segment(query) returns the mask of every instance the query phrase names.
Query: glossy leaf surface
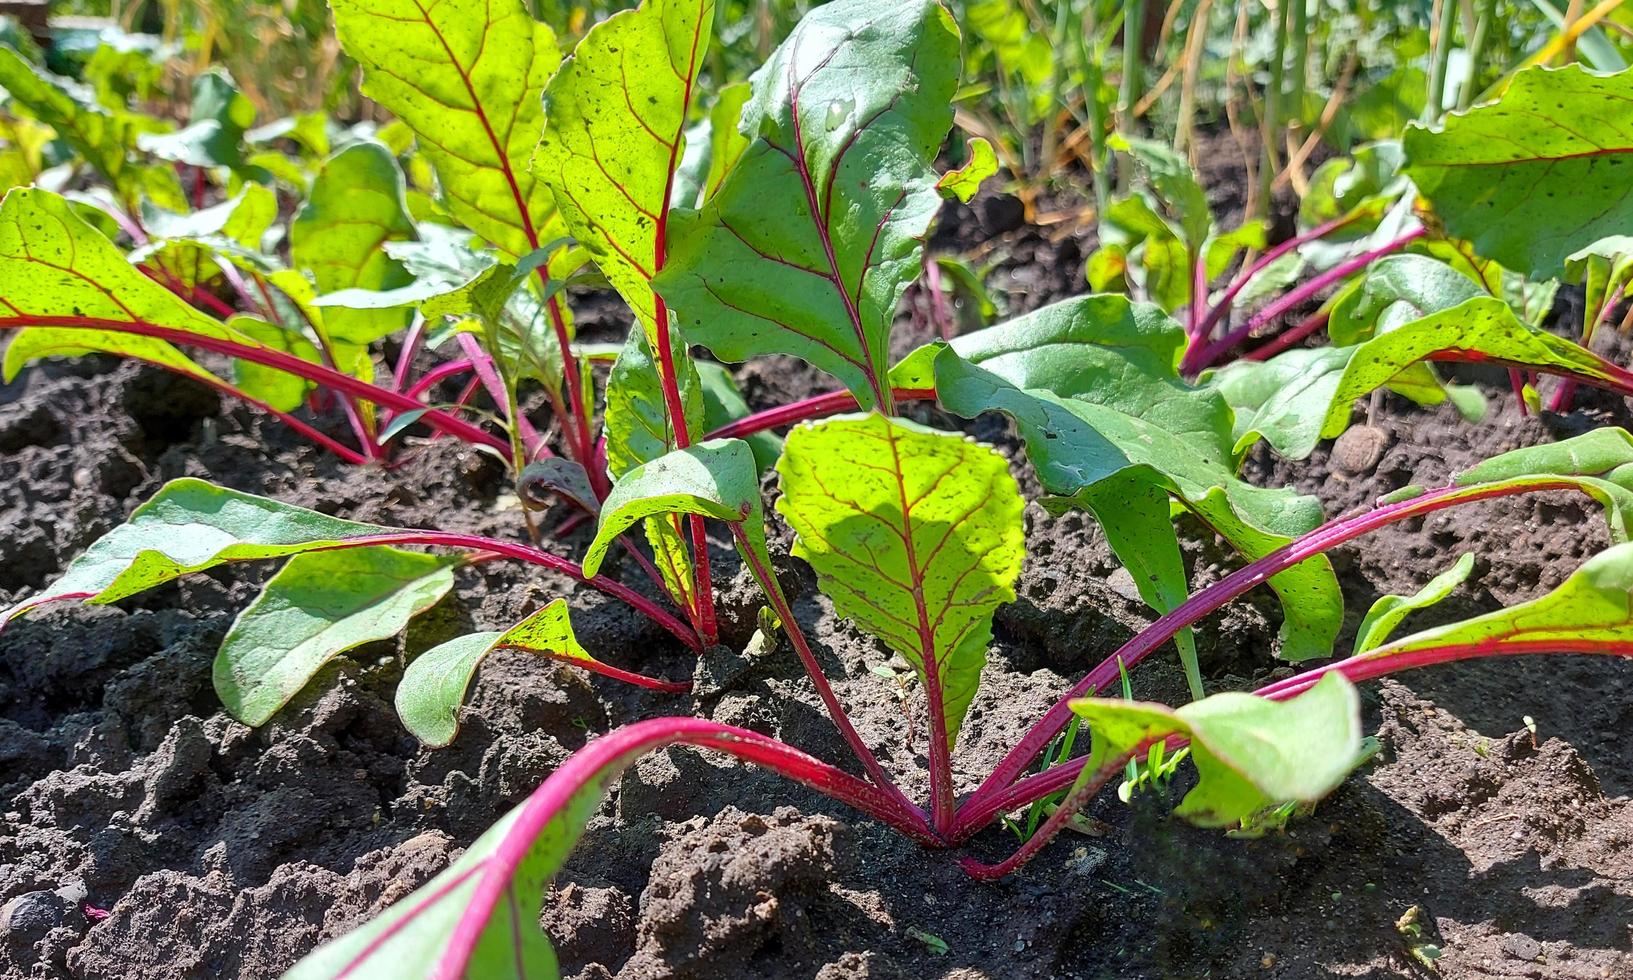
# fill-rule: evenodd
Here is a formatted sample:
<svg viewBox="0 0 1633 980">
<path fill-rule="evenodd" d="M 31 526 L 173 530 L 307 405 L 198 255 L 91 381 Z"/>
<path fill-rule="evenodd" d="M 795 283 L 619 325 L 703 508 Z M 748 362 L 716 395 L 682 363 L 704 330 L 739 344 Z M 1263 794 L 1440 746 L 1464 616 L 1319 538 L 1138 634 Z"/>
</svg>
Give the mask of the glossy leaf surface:
<svg viewBox="0 0 1633 980">
<path fill-rule="evenodd" d="M 951 101 L 958 74 L 958 34 L 945 7 L 927 0 L 881 6 L 864 0 L 841 0 L 812 10 L 758 73 L 740 125 L 752 140 L 714 197 L 698 213 L 678 209 L 671 215 L 669 264 L 653 284 L 680 316 L 683 334 L 728 361 L 769 353 L 795 354 L 838 378 L 866 406 L 890 404 L 885 375 L 891 321 L 905 288 L 918 276 L 922 239 L 941 204 L 933 162 L 951 123 Z"/>
<path fill-rule="evenodd" d="M 461 557 L 431 555 L 378 546 L 297 554 L 269 580 L 255 600 L 241 612 L 223 640 L 213 667 L 214 686 L 226 709 L 238 720 L 253 727 L 264 723 L 333 658 L 361 644 L 396 636 L 412 617 L 434 606 L 453 586 L 453 568 L 461 562 Z"/>
</svg>

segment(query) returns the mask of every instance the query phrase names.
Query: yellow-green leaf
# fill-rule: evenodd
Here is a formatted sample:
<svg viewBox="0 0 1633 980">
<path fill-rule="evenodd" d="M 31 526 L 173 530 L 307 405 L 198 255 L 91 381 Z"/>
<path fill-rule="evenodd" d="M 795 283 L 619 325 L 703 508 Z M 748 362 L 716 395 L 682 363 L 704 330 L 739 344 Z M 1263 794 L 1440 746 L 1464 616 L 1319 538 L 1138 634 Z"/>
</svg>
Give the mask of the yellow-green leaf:
<svg viewBox="0 0 1633 980">
<path fill-rule="evenodd" d="M 775 506 L 797 535 L 793 553 L 810 563 L 838 612 L 906 658 L 920 674 L 933 707 L 943 712 L 949 750 L 977 687 L 997 607 L 1015 598 L 1014 586 L 1024 555 L 1023 499 L 1002 455 L 965 437 L 874 414 L 837 417 L 791 430 L 778 466 L 782 495 Z"/>
<path fill-rule="evenodd" d="M 435 169 L 448 211 L 453 217 L 514 260 L 540 247 L 553 206 L 548 190 L 532 176 L 527 166 L 544 122 L 540 94 L 561 60 L 553 32 L 530 17 L 521 0 L 333 0 L 332 7 L 341 46 L 364 67 L 363 91 L 409 125 Z"/>
</svg>

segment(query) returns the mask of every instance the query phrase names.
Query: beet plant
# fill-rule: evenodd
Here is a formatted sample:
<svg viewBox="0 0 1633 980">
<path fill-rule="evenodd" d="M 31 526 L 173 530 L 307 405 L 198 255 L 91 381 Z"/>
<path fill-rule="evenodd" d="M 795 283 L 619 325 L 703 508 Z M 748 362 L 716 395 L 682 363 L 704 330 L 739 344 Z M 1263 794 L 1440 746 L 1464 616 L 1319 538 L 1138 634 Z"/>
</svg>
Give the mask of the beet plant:
<svg viewBox="0 0 1633 980">
<path fill-rule="evenodd" d="M 287 560 L 227 633 L 215 664 L 215 686 L 235 718 L 264 723 L 336 655 L 394 632 L 449 591 L 458 565 L 504 558 L 543 566 L 630 605 L 700 653 L 718 640 L 708 529 L 725 529 L 799 661 L 855 760 L 847 769 L 757 732 L 687 716 L 648 719 L 594 738 L 435 880 L 296 966 L 290 976 L 555 976 L 555 957 L 533 911 L 614 779 L 644 754 L 672 744 L 715 750 L 773 770 L 955 858 L 977 879 L 1008 874 L 1042 849 L 1095 792 L 1158 749 L 1195 779 L 1176 813 L 1203 826 L 1254 830 L 1323 799 L 1365 758 L 1355 683 L 1405 669 L 1475 657 L 1555 652 L 1633 655 L 1632 435 L 1614 428 L 1493 458 L 1436 489 L 1412 487 L 1332 521 L 1314 498 L 1242 479 L 1243 456 L 1258 440 L 1295 459 L 1346 430 L 1357 401 L 1387 387 L 1430 403 L 1455 396 L 1428 367 L 1437 360 L 1483 360 L 1633 394 L 1633 374 L 1534 325 L 1510 300 L 1380 258 L 1400 248 L 1357 245 L 1297 301 L 1364 269 L 1368 278 L 1333 311 L 1355 342 L 1194 375 L 1229 338 L 1201 294 L 1263 231 L 1219 233 L 1193 176 L 1147 145 L 1127 142 L 1179 226 L 1138 197 L 1144 237 L 1120 256 L 1151 273 L 1177 255 L 1189 328 L 1159 304 L 1098 292 L 892 358 L 892 325 L 905 292 L 924 269 L 924 242 L 945 197 L 966 196 L 991 171 L 992 155 L 972 149 L 968 168 L 938 171 L 960 76 L 960 31 L 935 0 L 887 6 L 840 0 L 809 12 L 744 88 L 703 84 L 715 10 L 707 0 L 648 0 L 591 28 L 566 60 L 518 1 L 334 0 L 337 26 L 371 93 L 414 133 L 439 181 L 438 213 L 469 231 L 433 233 L 394 210 L 393 158 L 362 143 L 330 159 L 321 176 L 359 170 L 348 194 L 314 187 L 295 227 L 344 235 L 361 200 L 382 208 L 369 225 L 422 247 L 373 252 L 342 279 L 314 258 L 310 327 L 394 323 L 421 338 L 447 317 L 459 324 L 463 363 L 500 408 L 504 440 L 452 413 L 326 365 L 321 345 L 294 354 L 199 311 L 145 275 L 61 196 L 14 190 L 0 207 L 0 267 L 18 361 L 48 353 L 111 350 L 228 386 L 178 351 L 192 346 L 295 379 L 297 402 L 316 384 L 504 452 L 531 503 L 559 494 L 596 520 L 581 564 L 515 540 L 359 523 L 189 479 L 172 482 L 72 563 L 58 583 L 0 615 L 0 623 L 53 600 L 111 602 L 195 571 L 244 560 Z M 1613 544 L 1546 597 L 1393 640 L 1405 616 L 1444 597 L 1469 570 L 1466 558 L 1414 597 L 1384 596 L 1367 616 L 1352 656 L 1250 692 L 1206 691 L 1191 629 L 1249 588 L 1268 583 L 1284 611 L 1275 653 L 1291 663 L 1332 657 L 1344 617 L 1328 551 L 1380 527 L 1463 504 L 1551 490 L 1578 492 L 1603 505 Z M 991 447 L 922 420 L 993 414 L 1015 426 L 1050 510 L 1088 512 L 1159 618 L 1066 691 L 973 792 L 959 798 L 951 761 L 992 641 L 994 612 L 1012 599 L 1025 556 L 1024 497 L 1006 459 Z M 776 576 L 760 476 L 774 458 L 775 511 L 836 612 L 906 661 L 927 702 L 929 795 L 910 800 L 850 720 Z M 577 640 L 562 596 L 515 625 L 453 639 L 415 657 L 396 691 L 401 720 L 429 747 L 452 742 L 466 688 L 490 650 L 515 647 L 669 694 L 691 684 L 639 672 L 626 651 L 603 660 Z M 572 336 L 562 286 L 587 261 L 624 298 L 636 322 L 610 369 L 597 437 L 594 381 Z M 837 379 L 841 390 L 743 417 L 698 347 L 725 361 L 793 354 Z M 1107 697 L 1143 659 L 1174 645 L 1195 700 L 1174 706 Z M 1243 557 L 1243 566 L 1192 594 L 1175 522 L 1190 516 Z M 1059 801 L 1011 855 L 996 854 L 979 832 L 1044 800 Z M 543 382 L 564 442 L 558 457 L 521 410 L 522 382 Z M 1357 208 L 1414 222 L 1411 200 L 1388 179 Z M 617 547 L 647 574 L 660 600 L 604 574 Z M 1249 266 L 1246 282 L 1336 225 Z M 1087 752 L 1048 751 L 1076 723 Z M 907 418 L 907 404 L 932 401 L 942 414 Z M 370 435 L 368 412 L 353 406 L 359 439 Z M 1429 237 L 1421 223 L 1390 239 Z M 792 425 L 779 447 L 764 436 Z"/>
</svg>

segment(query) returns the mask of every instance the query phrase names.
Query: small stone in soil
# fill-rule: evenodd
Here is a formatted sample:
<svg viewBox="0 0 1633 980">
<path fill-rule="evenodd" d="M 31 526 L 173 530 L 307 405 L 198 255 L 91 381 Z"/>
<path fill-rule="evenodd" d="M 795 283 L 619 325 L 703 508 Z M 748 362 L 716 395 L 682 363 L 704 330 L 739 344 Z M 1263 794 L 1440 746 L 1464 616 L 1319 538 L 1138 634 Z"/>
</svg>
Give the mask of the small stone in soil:
<svg viewBox="0 0 1633 980">
<path fill-rule="evenodd" d="M 1371 473 L 1381 459 L 1388 444 L 1388 436 L 1379 428 L 1369 425 L 1357 425 L 1345 431 L 1334 443 L 1331 454 L 1331 460 L 1335 469 L 1347 475 L 1359 476 Z"/>
</svg>

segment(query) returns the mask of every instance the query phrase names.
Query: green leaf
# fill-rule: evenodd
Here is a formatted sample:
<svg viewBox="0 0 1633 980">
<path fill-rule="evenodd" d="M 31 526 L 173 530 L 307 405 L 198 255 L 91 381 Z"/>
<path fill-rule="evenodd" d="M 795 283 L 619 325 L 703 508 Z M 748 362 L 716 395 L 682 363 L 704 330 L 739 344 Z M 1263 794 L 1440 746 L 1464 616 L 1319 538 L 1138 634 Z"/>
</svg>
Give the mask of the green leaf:
<svg viewBox="0 0 1633 980">
<path fill-rule="evenodd" d="M 1454 236 L 1468 239 L 1479 253 L 1539 280 L 1561 274 L 1567 255 L 1603 236 L 1624 232 L 1633 222 L 1633 128 L 1612 124 L 1605 107 L 1633 102 L 1633 71 L 1601 76 L 1574 65 L 1558 69 L 1535 67 L 1519 72 L 1498 101 L 1448 116 L 1441 128 L 1408 127 L 1404 140 L 1408 174 Z"/>
<path fill-rule="evenodd" d="M 632 330 L 609 375 L 607 384 L 605 421 L 608 469 L 616 480 L 639 464 L 651 461 L 671 451 L 676 444 L 659 377 L 658 367 L 652 355 L 645 331 Z M 702 434 L 704 423 L 703 393 L 697 370 L 671 326 L 671 347 L 688 432 Z"/>
<path fill-rule="evenodd" d="M 362 644 L 396 636 L 414 616 L 434 606 L 453 586 L 453 568 L 463 560 L 460 556 L 436 556 L 377 546 L 296 554 L 264 587 L 255 600 L 239 614 L 223 641 L 213 665 L 214 686 L 228 712 L 242 723 L 257 727 L 271 718 L 331 659 Z"/>
<path fill-rule="evenodd" d="M 698 213 L 677 208 L 670 216 L 670 255 L 654 286 L 682 318 L 684 336 L 730 362 L 768 353 L 796 354 L 842 381 L 865 407 L 890 403 L 884 377 L 891 323 L 904 290 L 918 277 L 923 238 L 941 203 L 933 161 L 951 124 L 960 42 L 949 12 L 933 0 L 881 5 L 864 0 L 838 0 L 810 11 L 754 78 L 754 93 L 743 114 L 742 131 L 753 139 L 715 196 Z"/>
<path fill-rule="evenodd" d="M 697 371 L 702 390 L 704 408 L 703 431 L 713 431 L 748 416 L 751 412 L 730 372 L 724 366 L 712 361 L 692 362 Z M 754 455 L 758 469 L 763 472 L 775 464 L 782 451 L 783 440 L 773 432 L 763 431 L 746 437 Z"/>
<path fill-rule="evenodd" d="M 1481 285 L 1448 264 L 1426 256 L 1406 254 L 1387 257 L 1370 266 L 1364 275 L 1346 287 L 1332 303 L 1327 330 L 1334 345 L 1345 347 L 1485 294 Z"/>
<path fill-rule="evenodd" d="M 254 346 L 257 341 L 197 311 L 128 263 L 114 244 L 77 216 L 65 198 L 34 188 L 16 188 L 0 204 L 0 319 L 41 324 L 17 331 L 7 352 L 3 372 L 9 381 L 31 357 L 92 351 L 119 353 L 205 378 L 213 378 L 167 341 L 121 333 L 117 325 L 146 324 Z M 51 326 L 53 320 L 66 317 L 108 322 L 108 330 Z"/>
<path fill-rule="evenodd" d="M 139 202 L 147 198 L 172 211 L 185 211 L 189 205 L 173 172 L 168 167 L 152 166 L 134 161 L 130 154 L 141 134 L 162 131 L 165 125 L 159 121 L 127 112 L 110 112 L 69 91 L 69 82 L 41 72 L 8 47 L 0 46 L 0 89 L 42 123 L 48 124 L 65 143 L 115 190 L 126 208 L 133 211 Z"/>
<path fill-rule="evenodd" d="M 1209 380 L 1236 408 L 1239 444 L 1245 445 L 1262 435 L 1279 454 L 1294 459 L 1306 458 L 1321 440 L 1335 438 L 1348 428 L 1354 402 L 1381 386 L 1411 380 L 1402 373 L 1437 353 L 1446 352 L 1620 385 L 1620 369 L 1576 344 L 1521 321 L 1505 300 L 1481 295 L 1350 347 L 1290 351 L 1262 363 L 1240 362 L 1224 367 Z M 1433 400 L 1420 381 L 1411 391 L 1419 401 Z"/>
<path fill-rule="evenodd" d="M 1616 302 L 1633 292 L 1633 236 L 1615 235 L 1601 239 L 1571 254 L 1566 261 L 1566 280 L 1584 286 L 1584 299 L 1582 340 L 1585 345 L 1590 341 L 1601 315 Z"/>
<path fill-rule="evenodd" d="M 395 707 L 405 727 L 424 744 L 434 748 L 448 745 L 457 737 L 459 712 L 477 668 L 490 652 L 500 649 L 518 649 L 577 666 L 594 669 L 606 667 L 580 644 L 572 627 L 567 599 L 556 598 L 509 629 L 471 634 L 450 640 L 420 654 L 410 663 L 397 687 Z"/>
<path fill-rule="evenodd" d="M 1164 143 L 1114 134 L 1108 141 L 1112 149 L 1129 153 L 1139 165 L 1154 190 L 1164 203 L 1179 226 L 1182 240 L 1192 248 L 1199 248 L 1212 231 L 1213 220 L 1206 195 L 1187 158 Z"/>
<path fill-rule="evenodd" d="M 596 536 L 585 553 L 582 566 L 587 577 L 597 574 L 613 541 L 635 523 L 662 515 L 694 514 L 741 525 L 758 553 L 764 551 L 764 524 L 757 473 L 751 448 L 742 439 L 709 440 L 683 450 L 677 450 L 631 469 L 620 478 L 602 504 Z"/>
<path fill-rule="evenodd" d="M 31 608 L 67 598 L 105 605 L 185 575 L 231 562 L 276 558 L 325 549 L 388 532 L 388 528 L 331 517 L 264 497 L 230 490 L 191 477 L 170 481 L 131 514 L 128 520 L 97 540 L 67 567 L 62 577 L 42 592 L 0 613 L 0 625 Z"/>
<path fill-rule="evenodd" d="M 318 293 L 332 293 L 344 289 L 391 290 L 407 286 L 416 281 L 406 268 L 382 249 L 385 242 L 413 239 L 417 235 L 405 203 L 402 176 L 394 156 L 381 144 L 365 141 L 352 144 L 326 161 L 313 183 L 309 196 L 289 226 L 291 264 L 312 274 Z M 368 344 L 408 326 L 408 310 L 359 310 L 335 308 L 326 311 L 324 321 L 330 337 L 354 344 Z"/>
<path fill-rule="evenodd" d="M 791 430 L 778 468 L 782 492 L 776 508 L 797 534 L 793 552 L 815 568 L 822 589 L 838 612 L 906 658 L 916 668 L 933 705 L 940 704 L 950 750 L 977 686 L 997 607 L 1015 598 L 1014 586 L 1024 555 L 1024 501 L 1002 455 L 964 437 L 875 414 L 837 417 Z"/>
<path fill-rule="evenodd" d="M 1171 514 L 1170 497 L 1166 489 L 1131 468 L 1111 476 L 1079 492 L 1075 500 L 1092 514 L 1104 531 L 1111 550 L 1129 572 L 1142 599 L 1160 614 L 1167 614 L 1189 598 L 1188 577 Z M 1175 643 L 1194 698 L 1204 696 L 1193 633 L 1189 626 L 1175 634 Z"/>
<path fill-rule="evenodd" d="M 1170 493 L 1250 560 L 1267 553 L 1321 523 L 1320 503 L 1287 490 L 1257 488 L 1237 478 L 1230 408 L 1218 393 L 1190 387 L 1178 378 L 1173 366 L 1184 332 L 1159 312 L 1113 296 L 1091 296 L 1065 301 L 998 327 L 966 336 L 934 357 L 933 372 L 939 405 L 966 419 L 988 411 L 1001 411 L 1015 421 L 1042 485 L 1059 499 L 1052 506 L 1095 504 L 1096 513 L 1120 515 L 1123 505 L 1084 492 L 1125 471 Z M 1318 556 L 1272 578 L 1270 584 L 1283 598 L 1282 656 L 1292 660 L 1328 655 L 1342 619 L 1342 598 L 1327 560 Z M 915 352 L 898 368 L 904 378 L 919 372 L 923 354 Z M 1125 533 L 1149 534 L 1149 523 Z"/>
<path fill-rule="evenodd" d="M 238 390 L 252 398 L 261 400 L 278 411 L 290 412 L 300 407 L 315 385 L 296 375 L 241 359 L 233 362 L 233 381 Z M 267 347 L 279 350 L 313 363 L 322 363 L 322 356 L 313 343 L 302 334 L 251 316 L 235 316 L 228 323 L 229 328 Z"/>
<path fill-rule="evenodd" d="M 740 129 L 740 120 L 753 91 L 750 82 L 738 81 L 718 89 L 717 100 L 709 113 L 709 166 L 696 204 L 699 208 L 716 194 L 726 178 L 735 167 L 751 143 Z M 671 204 L 681 204 L 685 202 L 676 201 Z"/>
<path fill-rule="evenodd" d="M 399 683 L 395 698 L 396 710 L 405 727 L 423 743 L 431 747 L 442 747 L 452 743 L 458 732 L 458 714 L 470 682 L 479 664 L 492 650 L 501 632 L 487 631 L 460 636 L 423 652 L 410 663 Z"/>
<path fill-rule="evenodd" d="M 1176 815 L 1205 827 L 1234 827 L 1264 809 L 1288 802 L 1315 803 L 1337 788 L 1363 755 L 1358 698 L 1354 686 L 1335 672 L 1324 677 L 1308 691 L 1281 703 L 1235 691 L 1218 694 L 1175 709 L 1159 704 L 1111 699 L 1082 699 L 1071 702 L 1072 709 L 1086 720 L 1094 736 L 1088 772 L 1110 768 L 1147 741 L 1177 735 L 1190 739 L 1190 759 L 1197 766 L 1198 782 L 1175 810 Z"/>
<path fill-rule="evenodd" d="M 632 330 L 609 375 L 606 390 L 605 430 L 608 470 L 618 481 L 638 465 L 659 459 L 677 446 L 657 366 L 648 346 L 647 330 Z M 682 524 L 671 514 L 661 514 L 645 521 L 645 533 L 670 596 L 684 607 L 690 607 L 693 595 L 693 566 Z M 672 361 L 678 380 L 682 406 L 689 433 L 702 434 L 704 422 L 703 394 L 694 363 L 670 325 Z"/>
<path fill-rule="evenodd" d="M 1185 343 L 1184 331 L 1159 308 L 1151 304 L 1135 303 L 1120 295 L 1102 294 L 1075 297 L 1054 303 L 994 327 L 960 335 L 947 344 L 933 342 L 910 353 L 890 371 L 892 386 L 925 389 L 935 387 L 935 359 L 946 346 L 967 362 L 998 374 L 1020 388 L 1043 388 L 1065 397 L 1090 391 L 1128 372 L 1175 378 Z"/>
<path fill-rule="evenodd" d="M 534 509 L 543 509 L 549 507 L 554 497 L 564 498 L 590 515 L 599 514 L 600 504 L 586 469 L 576 461 L 561 456 L 549 456 L 528 464 L 517 479 L 518 494 L 524 505 Z"/>
<path fill-rule="evenodd" d="M 1468 578 L 1474 567 L 1474 553 L 1465 553 L 1449 568 L 1432 579 L 1412 596 L 1384 595 L 1374 602 L 1359 626 L 1353 652 L 1358 655 L 1381 645 L 1409 614 L 1440 602 Z"/>
<path fill-rule="evenodd" d="M 1491 652 L 1566 651 L 1611 643 L 1623 648 L 1633 642 L 1633 603 L 1628 602 L 1633 590 L 1633 543 L 1620 543 L 1591 558 L 1555 590 L 1539 598 L 1464 621 L 1423 631 L 1374 649 L 1366 654 L 1367 660 L 1380 660 L 1442 647 L 1478 644 Z"/>
<path fill-rule="evenodd" d="M 181 214 L 168 211 L 144 200 L 141 215 L 143 224 L 150 237 L 156 239 L 224 240 L 245 249 L 259 250 L 264 235 L 278 217 L 278 203 L 276 193 L 261 184 L 245 184 L 238 194 L 216 205 Z"/>
<path fill-rule="evenodd" d="M 665 217 L 714 17 L 714 0 L 646 0 L 633 10 L 617 13 L 592 27 L 544 91 L 544 113 L 548 123 L 534 159 L 534 171 L 550 188 L 572 235 L 587 248 L 607 278 L 635 312 L 653 344 L 661 326 L 651 279 L 665 265 Z"/>
<path fill-rule="evenodd" d="M 964 165 L 944 174 L 937 183 L 937 188 L 945 195 L 967 204 L 975 195 L 983 182 L 998 171 L 998 162 L 996 154 L 990 143 L 983 137 L 974 137 L 967 141 L 966 158 Z"/>
<path fill-rule="evenodd" d="M 363 91 L 411 128 L 435 171 L 449 215 L 514 259 L 530 253 L 550 236 L 544 231 L 554 209 L 548 190 L 529 173 L 528 162 L 544 123 L 541 97 L 546 83 L 561 61 L 554 36 L 547 26 L 531 20 L 521 0 L 332 0 L 332 10 L 341 45 L 364 69 Z"/>
<path fill-rule="evenodd" d="M 254 122 L 255 108 L 249 98 L 242 94 L 224 70 L 214 67 L 193 79 L 189 124 L 177 132 L 139 135 L 136 142 L 140 149 L 162 159 L 200 167 L 224 167 L 251 179 L 266 179 L 269 175 L 257 168 L 249 167 L 244 156 L 244 136 Z"/>
<path fill-rule="evenodd" d="M 1451 482 L 1459 486 L 1476 488 L 1529 481 L 1539 476 L 1561 477 L 1605 506 L 1611 541 L 1618 543 L 1633 539 L 1633 436 L 1621 428 L 1603 427 L 1560 442 L 1518 449 L 1493 457 L 1457 474 Z"/>
</svg>

